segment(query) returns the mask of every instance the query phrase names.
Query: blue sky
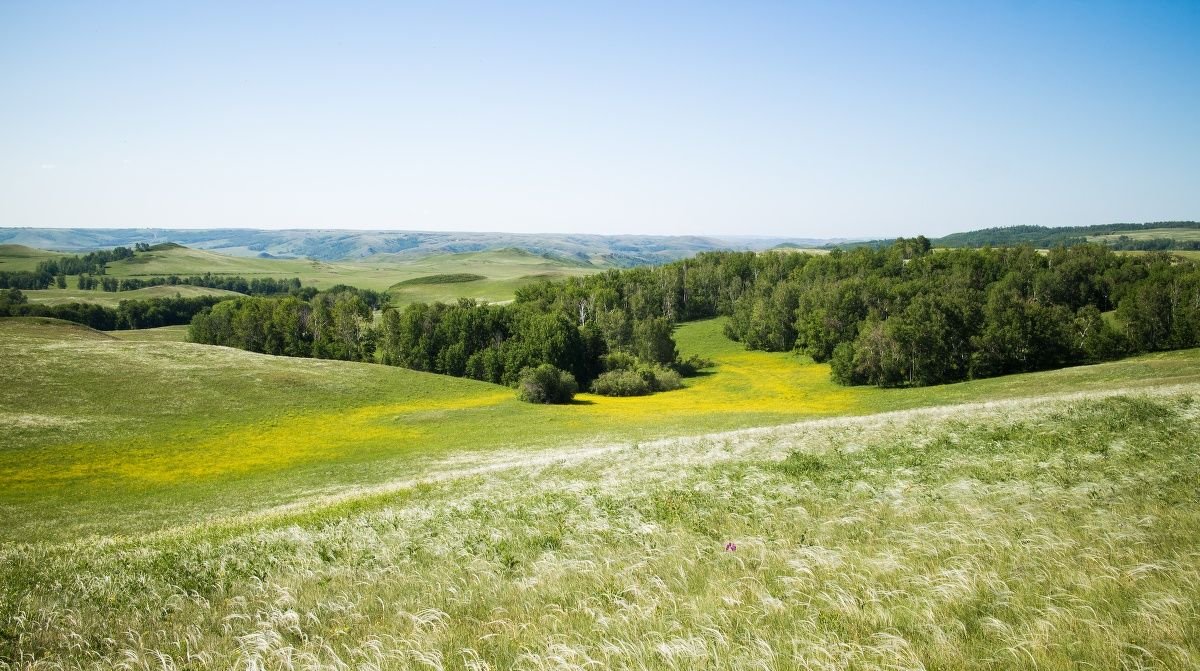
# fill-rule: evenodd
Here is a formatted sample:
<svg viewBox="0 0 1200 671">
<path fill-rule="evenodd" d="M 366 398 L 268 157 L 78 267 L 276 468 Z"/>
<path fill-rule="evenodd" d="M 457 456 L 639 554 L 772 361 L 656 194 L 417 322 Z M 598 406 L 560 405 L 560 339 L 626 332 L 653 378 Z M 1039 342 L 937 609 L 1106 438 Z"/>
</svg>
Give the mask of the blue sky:
<svg viewBox="0 0 1200 671">
<path fill-rule="evenodd" d="M 5 2 L 0 8 L 0 226 L 318 227 L 485 231 L 783 235 L 801 237 L 887 237 L 1016 224 L 1072 225 L 1200 218 L 1200 2 L 793 3 L 335 3 Z"/>
</svg>

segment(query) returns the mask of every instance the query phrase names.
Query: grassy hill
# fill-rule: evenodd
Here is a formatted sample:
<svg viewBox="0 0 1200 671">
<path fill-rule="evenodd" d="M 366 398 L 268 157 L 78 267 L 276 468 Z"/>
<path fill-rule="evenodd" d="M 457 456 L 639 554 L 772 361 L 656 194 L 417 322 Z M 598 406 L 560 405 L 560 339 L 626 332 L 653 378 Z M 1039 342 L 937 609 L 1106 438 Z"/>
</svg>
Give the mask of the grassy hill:
<svg viewBox="0 0 1200 671">
<path fill-rule="evenodd" d="M 13 228 L 0 230 L 0 242 L 65 251 L 85 251 L 146 243 L 176 242 L 190 247 L 244 257 L 312 258 L 327 261 L 354 261 L 382 255 L 413 259 L 429 256 L 483 252 L 514 248 L 592 265 L 624 267 L 665 262 L 717 249 L 762 250 L 787 241 L 813 248 L 837 241 L 779 237 L 614 235 L 393 231 L 210 229 L 192 230 L 164 229 L 55 229 Z"/>
<path fill-rule="evenodd" d="M 41 261 L 63 256 L 59 253 L 15 244 L 0 244 L 0 271 L 34 271 Z"/>
<path fill-rule="evenodd" d="M 94 303 L 114 308 L 123 300 L 140 300 L 178 296 L 189 297 L 213 295 L 220 296 L 237 296 L 242 294 L 226 290 L 186 285 L 158 286 L 119 292 L 105 292 L 97 290 L 61 289 L 27 290 L 23 292 L 31 303 L 57 304 L 74 303 Z"/>
<path fill-rule="evenodd" d="M 440 459 L 503 449 L 537 450 L 572 443 L 636 440 L 790 422 L 813 417 L 863 414 L 931 405 L 1123 386 L 1200 381 L 1200 351 L 1152 355 L 1109 364 L 920 389 L 894 390 L 840 387 L 829 381 L 828 367 L 790 354 L 745 351 L 722 336 L 720 319 L 687 324 L 677 331 L 681 353 L 710 357 L 718 365 L 682 389 L 649 397 L 611 398 L 581 394 L 575 406 L 547 407 L 519 403 L 511 390 L 488 384 L 375 365 L 285 358 L 171 341 L 178 329 L 134 342 L 54 322 L 0 319 L 0 377 L 20 382 L 0 388 L 7 447 L 0 455 L 0 534 L 10 540 L 134 532 L 240 514 L 335 490 L 421 475 Z"/>
<path fill-rule="evenodd" d="M 416 301 L 453 301 L 461 296 L 491 301 L 511 300 L 516 289 L 532 282 L 561 279 L 600 271 L 607 268 L 551 254 L 538 254 L 514 247 L 489 251 L 416 257 L 380 255 L 354 262 L 329 262 L 295 259 L 271 259 L 233 256 L 175 245 L 165 245 L 146 252 L 138 252 L 134 257 L 108 264 L 107 275 L 119 278 L 142 278 L 173 275 L 185 276 L 206 274 L 280 278 L 299 277 L 304 285 L 327 289 L 339 283 L 391 293 L 394 304 L 403 305 Z M 80 291 L 75 289 L 30 291 L 28 295 L 33 302 L 59 303 L 79 301 L 114 305 L 118 300 L 161 295 L 173 296 L 177 290 L 184 296 L 221 293 L 213 290 L 177 286 L 152 288 L 131 292 Z M 0 270 L 33 270 L 38 262 L 58 254 L 14 245 L 0 245 Z M 445 280 L 468 275 L 477 278 L 467 282 Z"/>
<path fill-rule="evenodd" d="M 1197 251 L 1195 245 L 1200 243 L 1200 222 L 1178 221 L 1174 222 L 1125 223 L 1079 226 L 1050 227 L 1033 225 L 1019 225 L 958 232 L 931 240 L 933 246 L 943 248 L 1007 247 L 1025 245 L 1046 249 L 1062 245 L 1069 246 L 1086 242 L 1099 242 L 1129 251 L 1149 246 L 1157 249 L 1190 252 Z M 851 248 L 857 246 L 889 246 L 893 239 L 830 244 L 827 248 Z"/>
<path fill-rule="evenodd" d="M 847 389 L 829 384 L 826 368 L 789 355 L 743 351 L 722 337 L 720 320 L 687 324 L 678 331 L 681 351 L 711 356 L 719 365 L 681 391 L 625 400 L 584 396 L 572 407 L 536 407 L 515 402 L 507 388 L 378 366 L 270 357 L 182 343 L 134 343 L 52 320 L 4 320 L 0 322 L 0 376 L 21 382 L 0 387 L 7 446 L 0 453 L 0 657 L 66 665 L 86 659 L 100 666 L 220 668 L 339 664 L 402 668 L 885 668 L 1074 668 L 1078 665 L 1183 668 L 1200 655 L 1196 605 L 1200 600 L 1197 409 L 1200 405 L 1200 351 L 1176 352 L 1087 367 L 914 390 Z M 712 431 L 814 419 L 805 423 L 716 434 Z"/>
</svg>

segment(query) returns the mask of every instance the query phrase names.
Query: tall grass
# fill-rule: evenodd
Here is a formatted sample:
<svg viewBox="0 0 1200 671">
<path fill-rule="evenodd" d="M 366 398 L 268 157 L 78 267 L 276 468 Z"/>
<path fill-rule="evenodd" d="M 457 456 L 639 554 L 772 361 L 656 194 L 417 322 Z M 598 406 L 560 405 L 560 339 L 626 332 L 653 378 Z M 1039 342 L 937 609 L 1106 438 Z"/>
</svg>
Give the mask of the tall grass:
<svg viewBox="0 0 1200 671">
<path fill-rule="evenodd" d="M 446 464 L 444 476 L 419 485 L 361 493 L 308 509 L 125 540 L 62 544 L 32 543 L 0 545 L 0 668 L 251 669 L 746 669 L 1195 668 L 1200 662 L 1200 433 L 1200 387 L 1053 401 L 1037 400 L 848 418 L 690 438 L 591 447 L 532 455 L 518 451 L 478 454 Z"/>
</svg>

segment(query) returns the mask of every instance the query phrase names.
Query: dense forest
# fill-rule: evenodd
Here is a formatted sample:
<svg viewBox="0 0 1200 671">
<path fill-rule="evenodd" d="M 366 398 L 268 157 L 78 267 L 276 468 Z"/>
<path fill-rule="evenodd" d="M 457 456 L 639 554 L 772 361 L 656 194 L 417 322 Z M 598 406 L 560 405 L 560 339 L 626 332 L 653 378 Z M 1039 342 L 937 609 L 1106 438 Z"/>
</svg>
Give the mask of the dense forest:
<svg viewBox="0 0 1200 671">
<path fill-rule="evenodd" d="M 657 267 L 638 267 L 520 288 L 511 304 L 491 305 L 462 300 L 455 304 L 414 304 L 401 311 L 385 306 L 377 320 L 359 290 L 343 287 L 311 298 L 244 298 L 223 302 L 196 316 L 191 331 L 193 340 L 270 353 L 369 361 L 507 384 L 517 383 L 523 370 L 547 364 L 568 372 L 586 388 L 607 374 L 601 389 L 622 390 L 637 376 L 645 383 L 636 393 L 664 388 L 702 363 L 680 362 L 671 333 L 674 323 L 719 315 L 728 315 L 727 335 L 753 349 L 800 352 L 832 365 L 834 378 L 845 384 L 924 385 L 1105 360 L 1129 353 L 1200 346 L 1200 272 L 1195 263 L 1165 254 L 1119 255 L 1100 245 L 1080 245 L 1043 254 L 1030 247 L 933 251 L 925 238 L 897 241 L 885 249 L 861 248 L 822 256 L 792 253 L 714 252 Z"/>
<path fill-rule="evenodd" d="M 121 301 L 116 309 L 92 303 L 74 303 L 51 305 L 29 303 L 27 297 L 18 289 L 0 290 L 0 317 L 23 316 L 49 317 L 75 322 L 100 330 L 123 330 L 189 324 L 195 315 L 223 300 L 221 296 L 173 297 Z"/>
</svg>

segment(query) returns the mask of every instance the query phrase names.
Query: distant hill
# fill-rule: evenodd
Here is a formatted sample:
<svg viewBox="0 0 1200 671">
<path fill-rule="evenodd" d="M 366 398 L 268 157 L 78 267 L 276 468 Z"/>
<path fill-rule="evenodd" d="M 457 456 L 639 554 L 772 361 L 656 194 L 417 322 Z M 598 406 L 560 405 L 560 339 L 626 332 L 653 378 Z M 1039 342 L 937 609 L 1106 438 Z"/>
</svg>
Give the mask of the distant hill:
<svg viewBox="0 0 1200 671">
<path fill-rule="evenodd" d="M 192 230 L 180 229 L 70 229 L 0 228 L 0 243 L 17 244 L 40 249 L 77 252 L 143 243 L 155 244 L 173 242 L 192 248 L 251 258 L 303 258 L 324 261 L 356 260 L 383 257 L 393 260 L 406 260 L 435 255 L 468 253 L 513 248 L 582 266 L 615 267 L 662 263 L 717 249 L 762 250 L 789 243 L 808 248 L 845 241 L 841 239 L 806 239 L 779 237 L 736 237 L 555 234 L 526 234 L 459 232 L 217 229 Z"/>
<path fill-rule="evenodd" d="M 1171 249 L 1191 247 L 1175 245 L 1188 242 L 1187 238 L 1196 236 L 1200 240 L 1200 222 L 1188 221 L 1179 222 L 1123 223 L 1078 227 L 1018 226 L 986 229 L 952 234 L 932 241 L 935 246 L 952 248 L 959 247 L 1008 246 L 1027 244 L 1041 248 L 1075 244 L 1090 241 L 1097 241 L 1116 246 L 1123 236 L 1130 241 L 1167 240 L 1173 243 L 1161 247 Z M 1133 249 L 1151 248 L 1132 245 L 1124 248 Z M 1151 231 L 1155 235 L 1147 236 Z"/>
<path fill-rule="evenodd" d="M 1123 223 L 1070 227 L 1052 227 L 1029 225 L 991 228 L 955 233 L 939 238 L 930 239 L 933 246 L 944 248 L 1009 247 L 1027 244 L 1037 248 L 1050 248 L 1062 245 L 1068 246 L 1088 242 L 1099 242 L 1121 250 L 1200 250 L 1200 221 L 1172 221 L 1170 222 Z M 893 243 L 892 238 L 831 244 L 826 247 L 847 249 L 859 246 L 885 246 Z"/>
</svg>

